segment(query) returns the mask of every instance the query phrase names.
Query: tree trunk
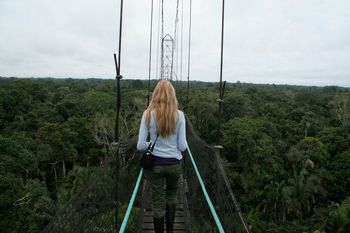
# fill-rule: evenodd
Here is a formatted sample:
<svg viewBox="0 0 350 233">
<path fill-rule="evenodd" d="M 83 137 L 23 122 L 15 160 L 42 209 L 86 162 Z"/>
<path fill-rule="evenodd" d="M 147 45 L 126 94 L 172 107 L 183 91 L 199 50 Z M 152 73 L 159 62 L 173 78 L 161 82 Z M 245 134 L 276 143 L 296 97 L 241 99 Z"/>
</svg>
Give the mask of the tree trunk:
<svg viewBox="0 0 350 233">
<path fill-rule="evenodd" d="M 63 174 L 64 177 L 66 174 L 66 165 L 64 160 L 62 160 L 62 164 Z"/>
<path fill-rule="evenodd" d="M 57 173 L 56 166 L 57 162 L 53 163 L 50 164 L 53 166 L 54 170 L 55 179 L 55 183 L 56 191 L 58 187 L 57 184 Z"/>
</svg>

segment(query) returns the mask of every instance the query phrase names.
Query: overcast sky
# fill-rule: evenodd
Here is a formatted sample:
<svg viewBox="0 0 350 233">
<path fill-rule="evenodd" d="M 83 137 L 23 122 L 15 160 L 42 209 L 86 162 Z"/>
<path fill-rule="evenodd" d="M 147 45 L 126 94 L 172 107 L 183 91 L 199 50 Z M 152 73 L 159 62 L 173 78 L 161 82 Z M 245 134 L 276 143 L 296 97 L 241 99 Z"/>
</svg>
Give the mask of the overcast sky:
<svg viewBox="0 0 350 233">
<path fill-rule="evenodd" d="M 232 82 L 237 82 L 312 85 L 322 86 L 327 85 L 350 86 L 350 1 L 346 0 L 226 0 L 223 79 Z M 39 77 L 114 78 L 115 72 L 113 53 L 117 52 L 119 13 L 119 0 L 0 0 L 0 76 Z M 221 17 L 221 0 L 193 0 L 191 60 L 190 80 L 219 81 Z M 129 79 L 148 79 L 148 69 L 150 16 L 151 0 L 124 0 L 124 8 L 121 74 Z M 179 14 L 178 61 L 176 71 L 178 78 L 187 79 L 188 28 L 189 18 L 189 0 L 180 0 Z M 164 0 L 164 34 L 170 33 L 174 37 L 176 6 L 176 0 Z M 152 78 L 157 78 L 157 60 L 159 0 L 154 0 L 154 14 L 152 64 Z M 182 1 L 184 11 L 182 76 L 180 70 Z"/>
</svg>

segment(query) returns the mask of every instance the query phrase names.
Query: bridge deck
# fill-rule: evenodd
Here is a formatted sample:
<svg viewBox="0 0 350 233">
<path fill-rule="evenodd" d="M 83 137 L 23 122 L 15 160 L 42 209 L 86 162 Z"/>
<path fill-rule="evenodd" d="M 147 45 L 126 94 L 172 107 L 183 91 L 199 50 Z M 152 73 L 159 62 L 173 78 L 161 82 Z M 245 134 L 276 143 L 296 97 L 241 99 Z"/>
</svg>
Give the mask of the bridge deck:
<svg viewBox="0 0 350 233">
<path fill-rule="evenodd" d="M 174 228 L 174 233 L 185 233 L 186 231 L 184 207 L 183 196 L 184 188 L 184 184 L 182 176 L 181 176 L 179 180 L 179 186 L 177 196 L 177 202 L 175 215 Z M 143 217 L 142 230 L 143 233 L 154 233 L 153 217 L 151 208 L 147 208 L 144 213 Z M 166 226 L 164 226 L 164 232 L 166 232 Z"/>
</svg>

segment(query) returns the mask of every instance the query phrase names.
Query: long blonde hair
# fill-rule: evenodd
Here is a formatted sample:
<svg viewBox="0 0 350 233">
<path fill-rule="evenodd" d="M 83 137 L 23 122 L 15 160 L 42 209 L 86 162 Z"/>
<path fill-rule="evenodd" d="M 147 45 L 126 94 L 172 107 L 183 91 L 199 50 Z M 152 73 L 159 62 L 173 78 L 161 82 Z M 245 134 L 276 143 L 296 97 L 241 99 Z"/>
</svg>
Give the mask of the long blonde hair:
<svg viewBox="0 0 350 233">
<path fill-rule="evenodd" d="M 156 86 L 152 95 L 152 98 L 148 107 L 146 111 L 146 118 L 147 126 L 150 127 L 151 112 L 155 110 L 155 115 L 156 119 L 155 120 L 157 132 L 160 136 L 165 137 L 175 132 L 176 126 L 176 121 L 178 117 L 178 102 L 176 96 L 175 90 L 173 86 L 170 81 L 166 80 L 160 80 Z"/>
</svg>

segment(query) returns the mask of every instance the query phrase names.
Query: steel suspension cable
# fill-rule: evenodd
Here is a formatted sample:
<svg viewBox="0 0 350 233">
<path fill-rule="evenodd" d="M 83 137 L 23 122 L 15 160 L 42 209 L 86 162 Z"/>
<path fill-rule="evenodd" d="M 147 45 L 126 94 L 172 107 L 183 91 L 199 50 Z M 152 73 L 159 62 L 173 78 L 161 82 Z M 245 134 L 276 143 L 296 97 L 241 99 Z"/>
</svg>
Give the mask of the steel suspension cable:
<svg viewBox="0 0 350 233">
<path fill-rule="evenodd" d="M 218 146 L 220 146 L 221 128 L 221 123 L 222 107 L 224 92 L 226 81 L 223 86 L 222 82 L 223 64 L 223 54 L 224 36 L 224 20 L 225 4 L 225 0 L 222 0 L 222 19 L 221 38 L 221 51 L 220 70 L 220 81 L 219 96 L 218 100 L 219 106 L 219 110 L 218 129 Z"/>
<path fill-rule="evenodd" d="M 116 119 L 115 121 L 114 142 L 118 142 L 119 140 L 119 117 L 121 101 L 120 86 L 120 79 L 123 77 L 120 75 L 121 57 L 121 49 L 122 33 L 122 29 L 123 9 L 123 0 L 121 0 L 120 11 L 119 30 L 119 42 L 118 55 L 118 59 L 116 59 L 116 55 L 114 53 L 114 58 L 116 69 L 117 89 L 117 102 L 116 106 L 117 110 Z"/>
<path fill-rule="evenodd" d="M 175 23 L 174 40 L 174 46 L 176 50 L 176 62 L 175 64 L 176 68 L 174 70 L 175 77 L 176 79 L 176 84 L 178 80 L 178 23 L 179 19 L 178 16 L 179 4 L 179 0 L 177 0 L 176 11 Z"/>
<path fill-rule="evenodd" d="M 121 98 L 120 81 L 122 77 L 120 73 L 121 68 L 121 52 L 122 30 L 123 8 L 123 0 L 121 0 L 120 10 L 119 29 L 119 37 L 118 56 L 118 60 L 115 53 L 114 54 L 114 59 L 116 71 L 117 89 L 116 113 L 115 125 L 114 134 L 114 144 L 118 145 L 119 139 L 119 119 L 121 103 Z M 119 155 L 119 151 L 118 153 L 119 148 L 117 146 L 117 154 L 116 152 L 117 162 L 116 168 L 114 171 L 116 181 L 115 186 L 116 193 L 115 198 L 115 214 L 114 218 L 115 224 L 116 229 L 118 229 L 118 222 L 117 218 L 118 214 L 118 190 L 119 168 L 119 163 L 118 159 Z"/>
<path fill-rule="evenodd" d="M 182 84 L 182 71 L 183 59 L 182 61 L 183 57 L 183 0 L 181 2 L 181 51 L 180 66 L 180 88 Z"/>
<path fill-rule="evenodd" d="M 159 1 L 158 8 L 158 24 L 157 29 L 158 27 L 157 38 L 157 51 L 156 68 L 156 79 L 159 79 L 159 72 L 158 74 L 159 70 L 159 55 L 160 39 L 159 41 L 160 37 L 160 25 L 161 9 L 161 1 Z"/>
<path fill-rule="evenodd" d="M 162 0 L 161 3 L 161 79 L 163 79 L 164 73 L 163 74 L 164 70 L 164 50 L 163 45 L 164 29 L 164 0 Z"/>
<path fill-rule="evenodd" d="M 192 0 L 190 0 L 190 5 L 189 28 L 188 52 L 188 64 L 187 81 L 187 93 L 186 97 L 187 101 L 187 111 L 189 114 L 189 83 L 190 67 L 190 63 L 191 47 L 191 33 L 192 21 Z"/>
<path fill-rule="evenodd" d="M 147 107 L 148 107 L 150 99 L 151 85 L 151 68 L 152 52 L 152 40 L 153 24 L 153 0 L 151 0 L 151 17 L 150 34 L 150 38 L 149 55 L 149 71 L 148 90 Z"/>
<path fill-rule="evenodd" d="M 224 34 L 224 14 L 225 0 L 222 0 L 222 20 L 221 37 L 221 52 L 220 69 L 220 94 L 219 98 L 221 96 L 222 88 L 222 78 L 223 62 L 223 50 Z"/>
</svg>

